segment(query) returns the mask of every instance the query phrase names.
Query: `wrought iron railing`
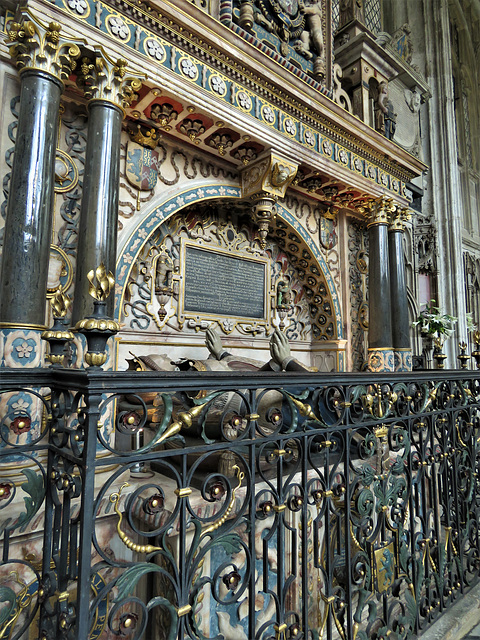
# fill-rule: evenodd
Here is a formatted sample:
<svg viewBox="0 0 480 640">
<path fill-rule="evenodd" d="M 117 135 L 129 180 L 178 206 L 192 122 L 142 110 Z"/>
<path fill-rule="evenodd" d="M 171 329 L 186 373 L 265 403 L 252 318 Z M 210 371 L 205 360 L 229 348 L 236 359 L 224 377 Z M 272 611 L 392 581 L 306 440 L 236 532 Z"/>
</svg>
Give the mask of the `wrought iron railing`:
<svg viewBox="0 0 480 640">
<path fill-rule="evenodd" d="M 285 374 L 144 373 L 44 370 L 2 372 L 0 505 L 3 561 L 0 571 L 0 633 L 2 638 L 22 638 L 38 624 L 37 637 L 50 640 L 124 637 L 153 639 L 219 638 L 247 640 L 406 638 L 423 630 L 478 580 L 480 565 L 479 515 L 480 497 L 477 475 L 480 386 L 473 372 L 456 371 L 403 374 Z"/>
</svg>

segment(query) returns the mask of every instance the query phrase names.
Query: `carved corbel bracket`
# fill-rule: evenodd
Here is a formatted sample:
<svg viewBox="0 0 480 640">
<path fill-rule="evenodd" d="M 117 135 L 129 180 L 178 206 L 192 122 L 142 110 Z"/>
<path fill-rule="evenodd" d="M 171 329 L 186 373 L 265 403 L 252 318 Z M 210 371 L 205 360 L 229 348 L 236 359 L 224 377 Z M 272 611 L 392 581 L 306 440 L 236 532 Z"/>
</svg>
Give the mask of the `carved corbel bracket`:
<svg viewBox="0 0 480 640">
<path fill-rule="evenodd" d="M 252 210 L 252 216 L 259 229 L 259 239 L 261 248 L 265 250 L 269 224 L 275 212 L 275 204 L 278 198 L 283 198 L 288 187 L 293 181 L 299 168 L 297 164 L 271 151 L 270 155 L 264 156 L 253 162 L 242 172 L 242 196 L 245 198 L 249 197 L 254 203 Z"/>
<path fill-rule="evenodd" d="M 276 198 L 283 198 L 289 185 L 294 181 L 299 165 L 272 151 L 269 155 L 261 157 L 254 162 L 249 163 L 248 167 L 242 171 L 242 197 L 250 197 L 261 192 Z"/>
</svg>

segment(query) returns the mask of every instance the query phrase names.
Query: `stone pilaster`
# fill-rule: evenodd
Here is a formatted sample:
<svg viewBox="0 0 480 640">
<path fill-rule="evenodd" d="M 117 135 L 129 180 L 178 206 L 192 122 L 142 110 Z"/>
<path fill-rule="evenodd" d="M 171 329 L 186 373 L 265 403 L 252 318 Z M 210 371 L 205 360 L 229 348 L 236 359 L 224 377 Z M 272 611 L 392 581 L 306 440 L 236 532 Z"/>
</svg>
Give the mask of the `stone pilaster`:
<svg viewBox="0 0 480 640">
<path fill-rule="evenodd" d="M 392 344 L 394 351 L 395 371 L 412 371 L 412 352 L 410 340 L 410 325 L 408 307 L 405 265 L 403 241 L 405 225 L 412 216 L 407 208 L 396 208 L 392 215 L 389 227 L 389 250 L 390 285 L 392 317 Z"/>
<path fill-rule="evenodd" d="M 388 240 L 388 227 L 392 211 L 395 207 L 390 199 L 383 197 L 376 200 L 371 200 L 365 208 L 367 216 L 367 227 L 369 231 L 369 331 L 368 366 L 371 371 L 394 371 L 394 355 L 392 341 L 392 322 L 391 293 Z"/>
<path fill-rule="evenodd" d="M 79 65 L 78 83 L 89 100 L 89 117 L 83 188 L 80 216 L 74 303 L 73 310 L 73 324 L 91 315 L 93 310 L 92 298 L 88 294 L 87 274 L 101 264 L 105 265 L 107 271 L 115 272 L 118 210 L 120 158 L 120 141 L 122 121 L 124 116 L 124 107 L 130 104 L 141 84 L 140 80 L 127 75 L 126 61 L 122 60 L 113 61 L 105 56 L 83 57 Z M 107 302 L 107 316 L 113 316 L 114 301 L 113 296 Z"/>
</svg>

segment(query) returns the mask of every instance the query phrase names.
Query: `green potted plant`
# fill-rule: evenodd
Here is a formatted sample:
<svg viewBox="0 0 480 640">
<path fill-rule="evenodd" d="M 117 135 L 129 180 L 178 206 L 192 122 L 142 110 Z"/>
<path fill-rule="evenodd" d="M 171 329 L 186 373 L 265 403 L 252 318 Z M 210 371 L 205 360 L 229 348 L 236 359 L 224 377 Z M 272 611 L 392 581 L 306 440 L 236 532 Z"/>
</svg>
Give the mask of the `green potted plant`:
<svg viewBox="0 0 480 640">
<path fill-rule="evenodd" d="M 420 313 L 412 324 L 412 326 L 418 327 L 422 336 L 432 338 L 438 338 L 442 341 L 447 338 L 453 333 L 454 327 L 459 318 L 441 312 L 440 309 L 432 304 L 436 300 L 431 300 Z"/>
<path fill-rule="evenodd" d="M 451 336 L 458 318 L 441 312 L 439 308 L 433 304 L 436 302 L 432 299 L 420 313 L 412 324 L 412 326 L 418 327 L 421 334 L 424 340 L 424 351 L 428 364 L 428 368 L 430 368 L 432 350 L 433 348 L 433 358 L 437 364 L 437 368 L 442 369 L 445 367 L 446 354 L 442 352 L 444 341 Z"/>
</svg>

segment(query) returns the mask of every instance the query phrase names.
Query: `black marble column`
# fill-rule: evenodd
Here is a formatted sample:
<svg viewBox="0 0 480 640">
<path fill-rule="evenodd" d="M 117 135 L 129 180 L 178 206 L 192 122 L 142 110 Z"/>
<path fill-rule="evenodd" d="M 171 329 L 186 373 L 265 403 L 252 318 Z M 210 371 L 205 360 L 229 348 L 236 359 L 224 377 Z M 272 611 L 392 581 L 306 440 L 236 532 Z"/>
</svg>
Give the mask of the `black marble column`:
<svg viewBox="0 0 480 640">
<path fill-rule="evenodd" d="M 89 119 L 82 201 L 81 205 L 73 314 L 73 325 L 80 320 L 91 315 L 93 311 L 93 299 L 88 293 L 89 283 L 87 279 L 87 273 L 103 263 L 108 271 L 115 273 L 119 189 L 120 153 L 120 141 L 123 110 L 114 103 L 104 100 L 93 100 L 89 106 Z M 112 318 L 114 311 L 114 295 L 107 299 L 107 314 Z"/>
<path fill-rule="evenodd" d="M 374 203 L 377 210 L 372 216 L 368 225 L 369 231 L 369 347 L 369 369 L 373 371 L 393 371 L 394 367 L 392 343 L 392 322 L 390 274 L 388 240 L 388 220 L 384 203 Z"/>
<path fill-rule="evenodd" d="M 52 227 L 56 149 L 60 101 L 63 86 L 60 80 L 49 74 L 36 69 L 27 69 L 22 72 L 19 115 L 12 172 L 9 190 L 0 276 L 0 326 L 44 326 L 45 320 L 46 290 Z"/>
<path fill-rule="evenodd" d="M 391 306 L 392 312 L 392 344 L 395 354 L 395 371 L 411 371 L 411 358 L 412 354 L 410 340 L 410 334 L 405 265 L 403 241 L 404 229 L 401 219 L 397 218 L 389 228 L 389 251 Z"/>
</svg>

